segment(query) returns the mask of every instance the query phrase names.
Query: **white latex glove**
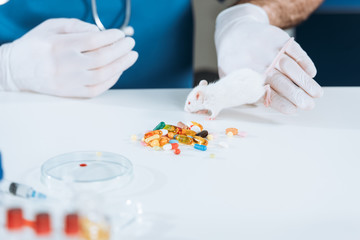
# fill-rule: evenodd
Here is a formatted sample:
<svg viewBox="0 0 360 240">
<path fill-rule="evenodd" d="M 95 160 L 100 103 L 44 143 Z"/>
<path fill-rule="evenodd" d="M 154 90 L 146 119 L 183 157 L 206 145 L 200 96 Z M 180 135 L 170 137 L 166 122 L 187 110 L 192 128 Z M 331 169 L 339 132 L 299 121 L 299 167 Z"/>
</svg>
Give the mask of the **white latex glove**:
<svg viewBox="0 0 360 240">
<path fill-rule="evenodd" d="M 289 40 L 290 36 L 284 31 L 277 27 L 270 25 L 268 17 L 266 13 L 262 8 L 252 4 L 241 4 L 225 10 L 218 15 L 216 23 L 215 41 L 218 57 L 219 76 L 224 76 L 239 68 L 250 68 L 260 73 L 266 73 L 267 77 L 266 82 L 269 83 L 272 89 L 270 106 L 281 112 L 290 114 L 295 112 L 297 108 L 304 109 L 312 109 L 315 105 L 313 98 L 322 97 L 323 91 L 319 84 L 313 79 L 316 74 L 316 70 L 315 65 L 303 49 L 295 41 L 290 44 L 286 50 L 280 57 L 278 63 L 270 71 L 266 72 L 280 51 Z"/>
<path fill-rule="evenodd" d="M 133 39 L 125 36 L 122 31 L 115 29 L 101 31 L 94 25 L 75 19 L 51 19 L 42 23 L 14 42 L 1 45 L 0 50 L 0 90 L 15 91 L 30 91 L 52 95 L 68 97 L 95 97 L 113 86 L 124 71 L 134 64 L 138 56 L 137 52 L 131 51 L 135 44 Z"/>
</svg>

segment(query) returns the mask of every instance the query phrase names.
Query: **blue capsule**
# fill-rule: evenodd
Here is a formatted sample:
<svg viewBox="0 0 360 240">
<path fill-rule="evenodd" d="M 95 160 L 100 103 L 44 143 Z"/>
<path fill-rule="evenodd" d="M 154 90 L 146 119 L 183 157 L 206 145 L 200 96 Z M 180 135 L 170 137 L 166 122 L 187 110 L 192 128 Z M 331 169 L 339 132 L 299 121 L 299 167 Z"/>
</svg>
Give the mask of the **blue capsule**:
<svg viewBox="0 0 360 240">
<path fill-rule="evenodd" d="M 198 144 L 196 144 L 195 143 L 194 148 L 198 150 L 205 151 L 207 150 L 207 146 Z"/>
<path fill-rule="evenodd" d="M 179 143 L 179 141 L 174 139 L 172 139 L 168 142 L 171 143 Z"/>
</svg>

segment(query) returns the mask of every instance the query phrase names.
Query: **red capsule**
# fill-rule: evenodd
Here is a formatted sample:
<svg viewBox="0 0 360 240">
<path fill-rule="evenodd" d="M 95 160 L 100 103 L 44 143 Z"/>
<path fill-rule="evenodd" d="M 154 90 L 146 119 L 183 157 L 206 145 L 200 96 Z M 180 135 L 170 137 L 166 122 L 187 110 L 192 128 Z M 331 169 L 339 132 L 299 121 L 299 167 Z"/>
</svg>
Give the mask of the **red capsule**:
<svg viewBox="0 0 360 240">
<path fill-rule="evenodd" d="M 175 150 L 173 149 L 178 149 L 179 145 L 178 143 L 171 143 L 172 149 Z"/>
</svg>

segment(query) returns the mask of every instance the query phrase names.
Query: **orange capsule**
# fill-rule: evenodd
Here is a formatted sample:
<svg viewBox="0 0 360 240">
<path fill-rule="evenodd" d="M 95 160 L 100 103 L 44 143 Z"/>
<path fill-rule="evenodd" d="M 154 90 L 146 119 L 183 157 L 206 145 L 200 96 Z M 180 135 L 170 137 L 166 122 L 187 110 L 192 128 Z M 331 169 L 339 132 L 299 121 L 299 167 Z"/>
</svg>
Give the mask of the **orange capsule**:
<svg viewBox="0 0 360 240">
<path fill-rule="evenodd" d="M 143 140 L 147 143 L 148 143 L 152 141 L 153 140 L 161 138 L 159 137 L 161 136 L 157 134 L 155 135 L 154 135 Z"/>
<path fill-rule="evenodd" d="M 158 139 L 154 139 L 156 140 L 153 140 L 149 143 L 151 147 L 160 146 L 159 140 Z"/>
<path fill-rule="evenodd" d="M 229 132 L 232 132 L 233 135 L 237 135 L 238 133 L 238 129 L 236 128 L 227 128 L 226 131 L 227 136 Z"/>
<path fill-rule="evenodd" d="M 207 140 L 203 138 L 198 136 L 194 136 L 193 139 L 194 143 L 201 145 L 205 145 L 206 146 L 208 145 L 208 141 Z"/>
<path fill-rule="evenodd" d="M 195 136 L 196 134 L 196 132 L 192 130 L 184 129 L 180 129 L 178 133 L 180 135 Z"/>
<path fill-rule="evenodd" d="M 168 137 L 161 137 L 159 141 L 161 147 L 168 143 L 170 140 Z"/>
<path fill-rule="evenodd" d="M 171 139 L 174 139 L 175 133 L 173 132 L 168 132 L 167 136 Z"/>
<path fill-rule="evenodd" d="M 163 132 L 160 130 L 154 130 L 156 131 L 151 131 L 145 134 L 144 137 L 145 139 L 157 134 L 157 135 L 162 136 Z"/>
<path fill-rule="evenodd" d="M 192 121 L 191 122 L 194 126 L 198 126 L 200 129 L 201 132 L 203 130 L 203 126 L 200 124 L 196 122 Z"/>
</svg>

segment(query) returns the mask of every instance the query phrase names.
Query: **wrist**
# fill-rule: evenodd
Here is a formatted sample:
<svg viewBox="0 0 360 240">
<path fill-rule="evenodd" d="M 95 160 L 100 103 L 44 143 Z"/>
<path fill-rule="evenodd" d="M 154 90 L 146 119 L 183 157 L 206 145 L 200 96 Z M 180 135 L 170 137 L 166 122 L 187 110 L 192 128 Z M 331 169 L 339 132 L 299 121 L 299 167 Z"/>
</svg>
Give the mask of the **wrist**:
<svg viewBox="0 0 360 240">
<path fill-rule="evenodd" d="M 10 68 L 10 54 L 12 46 L 11 43 L 7 43 L 0 46 L 0 90 L 3 91 L 19 91 L 19 89 L 13 81 L 12 78 Z"/>
<path fill-rule="evenodd" d="M 262 8 L 256 5 L 248 3 L 244 3 L 246 4 L 240 4 L 226 9 L 219 14 L 216 19 L 216 29 L 218 30 L 224 29 L 228 26 L 233 24 L 234 23 L 245 21 L 250 21 L 262 23 L 269 24 L 269 18 L 265 10 Z"/>
<path fill-rule="evenodd" d="M 215 39 L 215 45 L 219 41 L 224 32 L 230 27 L 237 24 L 253 22 L 258 23 L 269 24 L 269 19 L 267 14 L 264 9 L 256 5 L 248 3 L 240 4 L 226 9 L 219 14 L 216 20 Z"/>
</svg>

